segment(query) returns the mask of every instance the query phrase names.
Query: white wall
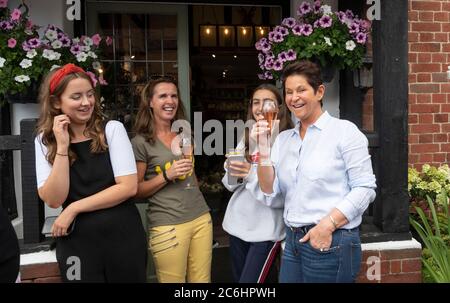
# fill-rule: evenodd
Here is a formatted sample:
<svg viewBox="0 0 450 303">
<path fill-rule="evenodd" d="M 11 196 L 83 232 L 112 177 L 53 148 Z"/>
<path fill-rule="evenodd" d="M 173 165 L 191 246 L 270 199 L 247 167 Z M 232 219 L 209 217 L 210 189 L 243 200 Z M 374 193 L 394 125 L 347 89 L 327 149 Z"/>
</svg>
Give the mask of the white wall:
<svg viewBox="0 0 450 303">
<path fill-rule="evenodd" d="M 48 24 L 53 24 L 66 32 L 71 36 L 73 36 L 73 27 L 72 22 L 66 20 L 65 16 L 66 6 L 65 1 L 61 0 L 29 0 L 25 2 L 29 8 L 29 14 L 33 23 L 42 26 L 41 32 L 46 28 Z M 22 200 L 21 181 L 21 174 L 20 151 L 16 151 L 13 153 L 14 163 L 14 175 L 18 213 L 19 217 L 12 222 L 19 238 L 23 238 Z M 38 104 L 14 104 L 11 108 L 12 134 L 16 135 L 20 134 L 20 120 L 27 118 L 34 118 L 38 117 Z M 8 7 L 12 9 L 17 7 L 22 2 L 17 0 L 10 0 L 8 3 Z M 46 206 L 45 212 L 47 216 L 59 213 L 59 210 L 55 210 L 51 209 Z"/>
</svg>

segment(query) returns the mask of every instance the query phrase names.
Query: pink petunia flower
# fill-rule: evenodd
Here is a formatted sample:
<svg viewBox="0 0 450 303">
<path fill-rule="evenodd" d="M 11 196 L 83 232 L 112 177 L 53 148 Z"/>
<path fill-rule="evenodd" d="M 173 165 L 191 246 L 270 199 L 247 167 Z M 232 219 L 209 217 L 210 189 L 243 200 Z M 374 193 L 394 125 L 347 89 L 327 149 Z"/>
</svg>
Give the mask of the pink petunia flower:
<svg viewBox="0 0 450 303">
<path fill-rule="evenodd" d="M 100 42 L 102 39 L 99 34 L 95 34 L 95 35 L 91 37 L 92 41 L 94 45 L 99 46 Z"/>
<path fill-rule="evenodd" d="M 16 46 L 17 42 L 14 38 L 10 38 L 8 41 L 8 47 L 10 48 L 14 48 Z"/>
<path fill-rule="evenodd" d="M 108 47 L 109 46 L 111 45 L 113 41 L 111 37 L 108 36 L 106 39 L 106 43 Z"/>
<path fill-rule="evenodd" d="M 99 81 L 100 85 L 108 85 L 107 81 L 104 79 L 102 75 L 99 77 Z"/>
<path fill-rule="evenodd" d="M 8 3 L 8 0 L 0 0 L 0 8 L 6 8 Z"/>
<path fill-rule="evenodd" d="M 93 73 L 89 71 L 87 71 L 86 74 L 90 77 L 94 87 L 96 87 L 98 81 L 94 73 Z"/>
<path fill-rule="evenodd" d="M 21 11 L 18 9 L 14 9 L 12 13 L 11 14 L 11 20 L 15 21 L 20 19 L 21 15 Z"/>
</svg>

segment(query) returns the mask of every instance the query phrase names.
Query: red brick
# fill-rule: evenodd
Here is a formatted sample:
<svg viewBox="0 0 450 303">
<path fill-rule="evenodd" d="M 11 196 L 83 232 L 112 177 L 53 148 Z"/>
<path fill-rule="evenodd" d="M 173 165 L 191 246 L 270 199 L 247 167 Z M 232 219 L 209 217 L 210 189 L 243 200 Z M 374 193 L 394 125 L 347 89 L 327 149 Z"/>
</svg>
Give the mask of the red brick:
<svg viewBox="0 0 450 303">
<path fill-rule="evenodd" d="M 440 32 L 441 30 L 441 25 L 440 23 L 426 22 L 410 22 L 411 26 L 411 31 L 422 32 Z"/>
<path fill-rule="evenodd" d="M 449 52 L 450 50 L 450 44 L 442 44 L 442 52 Z M 433 50 L 435 47 L 434 45 Z M 450 27 L 449 28 L 450 30 Z"/>
<path fill-rule="evenodd" d="M 439 123 L 448 122 L 448 114 L 435 114 L 434 117 L 434 122 Z"/>
<path fill-rule="evenodd" d="M 445 94 L 433 94 L 432 97 L 432 103 L 446 103 L 447 101 L 447 95 Z M 434 77 L 434 74 L 433 75 Z M 434 80 L 433 81 L 434 83 Z"/>
<path fill-rule="evenodd" d="M 419 136 L 417 135 L 409 135 L 408 138 L 408 143 L 411 144 L 415 144 L 419 143 Z"/>
<path fill-rule="evenodd" d="M 443 104 L 442 103 L 441 108 L 440 112 L 446 113 L 445 112 L 449 113 L 450 111 L 450 104 Z"/>
<path fill-rule="evenodd" d="M 431 82 L 431 74 L 427 73 L 422 73 L 417 75 L 417 82 L 427 82 L 427 83 Z M 429 98 L 431 102 L 431 97 L 430 95 L 426 95 L 429 97 Z"/>
<path fill-rule="evenodd" d="M 419 123 L 422 124 L 432 123 L 434 122 L 433 119 L 433 114 L 423 114 L 419 115 Z"/>
<path fill-rule="evenodd" d="M 445 63 L 447 61 L 446 54 L 439 54 L 436 53 L 432 54 L 432 62 L 435 63 Z"/>
<path fill-rule="evenodd" d="M 439 82 L 444 83 L 448 82 L 446 75 L 446 73 L 433 73 L 432 76 L 432 81 L 429 82 Z"/>
<path fill-rule="evenodd" d="M 440 126 L 436 124 L 419 124 L 417 125 L 412 125 L 411 128 L 411 133 L 432 133 L 439 132 L 440 130 Z"/>
<path fill-rule="evenodd" d="M 382 261 L 380 265 L 380 267 L 381 275 L 385 274 L 389 274 L 390 272 L 390 261 Z"/>
<path fill-rule="evenodd" d="M 440 105 L 436 104 L 414 104 L 410 105 L 410 112 L 413 113 L 438 113 L 440 108 Z"/>
<path fill-rule="evenodd" d="M 448 34 L 446 33 L 435 33 L 434 36 L 434 40 L 432 41 L 439 42 L 448 42 Z"/>
<path fill-rule="evenodd" d="M 391 260 L 390 263 L 390 273 L 393 274 L 400 273 L 401 271 L 401 260 Z"/>
<path fill-rule="evenodd" d="M 418 123 L 418 115 L 416 114 L 410 114 L 408 117 L 408 123 L 410 124 L 414 124 Z"/>
<path fill-rule="evenodd" d="M 38 264 L 22 266 L 20 270 L 21 274 L 21 279 L 27 280 L 28 279 L 33 279 L 45 277 L 58 276 L 60 275 L 59 268 L 57 263 L 46 263 L 42 264 Z"/>
<path fill-rule="evenodd" d="M 450 30 L 450 23 L 442 23 L 441 26 L 441 31 L 444 32 L 449 32 Z"/>
<path fill-rule="evenodd" d="M 418 73 L 423 72 L 427 73 L 434 72 L 439 72 L 441 71 L 441 67 L 440 64 L 433 64 L 419 63 L 417 64 L 411 64 L 411 71 L 414 73 Z M 422 54 L 419 54 L 419 58 L 420 56 Z"/>
<path fill-rule="evenodd" d="M 450 124 L 449 124 L 443 123 L 445 124 L 441 124 L 441 132 L 444 133 L 449 133 L 450 131 Z"/>
<path fill-rule="evenodd" d="M 411 149 L 411 152 L 414 153 L 428 153 L 439 152 L 439 145 L 437 144 L 412 144 L 410 145 Z"/>
<path fill-rule="evenodd" d="M 423 134 L 419 135 L 419 143 L 433 143 L 433 135 L 431 134 Z"/>
<path fill-rule="evenodd" d="M 442 11 L 450 11 L 450 3 L 448 2 L 442 2 Z"/>
<path fill-rule="evenodd" d="M 438 143 L 448 142 L 447 134 L 434 134 L 433 137 L 433 142 Z"/>
<path fill-rule="evenodd" d="M 450 144 L 441 144 L 441 150 L 439 151 L 449 153 L 450 151 Z"/>
<path fill-rule="evenodd" d="M 402 260 L 402 272 L 405 273 L 416 272 L 420 272 L 422 268 L 422 264 L 421 259 L 406 259 Z"/>
<path fill-rule="evenodd" d="M 416 83 L 417 81 L 417 74 L 413 74 L 409 73 L 408 78 L 408 83 L 411 84 Z"/>
<path fill-rule="evenodd" d="M 439 86 L 439 84 L 411 84 L 410 87 L 410 92 L 415 93 L 438 93 L 440 89 Z"/>
<path fill-rule="evenodd" d="M 419 42 L 419 34 L 417 33 L 410 33 L 412 32 L 408 33 L 408 42 Z"/>
<path fill-rule="evenodd" d="M 434 15 L 434 21 L 443 22 L 449 22 L 449 13 L 447 12 L 435 12 Z"/>
<path fill-rule="evenodd" d="M 408 56 L 408 62 L 411 63 L 417 63 L 418 55 L 417 53 L 409 53 Z"/>
<path fill-rule="evenodd" d="M 425 33 L 421 32 L 418 39 L 419 39 L 420 42 L 435 42 L 434 33 L 425 32 L 427 33 Z M 416 42 L 414 41 L 409 41 L 412 42 Z"/>
<path fill-rule="evenodd" d="M 433 154 L 433 161 L 439 163 L 445 163 L 446 161 L 446 154 L 444 153 L 435 153 L 437 154 Z"/>
<path fill-rule="evenodd" d="M 381 283 L 421 283 L 422 281 L 422 274 L 420 273 L 408 273 L 404 274 L 397 274 L 381 276 Z"/>
<path fill-rule="evenodd" d="M 411 43 L 410 46 L 410 50 L 413 52 L 440 52 L 441 50 L 441 44 L 439 43 Z M 449 47 L 450 49 L 450 45 L 449 43 Z"/>
<path fill-rule="evenodd" d="M 423 11 L 419 11 L 419 21 L 433 21 L 434 19 L 434 13 L 432 12 Z"/>
<path fill-rule="evenodd" d="M 408 163 L 413 164 L 411 163 L 415 163 L 419 161 L 419 155 L 415 154 L 409 154 L 408 157 Z"/>
<path fill-rule="evenodd" d="M 62 283 L 62 280 L 60 276 L 56 276 L 58 277 L 53 277 L 39 278 L 35 280 L 34 279 L 34 283 Z"/>
<path fill-rule="evenodd" d="M 440 89 L 441 91 L 439 92 L 444 93 L 450 93 L 450 84 L 440 84 Z"/>
<path fill-rule="evenodd" d="M 411 104 L 415 104 L 416 102 L 417 95 L 415 94 L 411 94 L 411 92 L 408 96 L 409 103 Z"/>
<path fill-rule="evenodd" d="M 433 154 L 420 154 L 419 157 L 419 161 L 422 163 L 429 163 L 433 161 Z"/>
<path fill-rule="evenodd" d="M 408 21 L 418 21 L 419 19 L 418 20 L 419 16 L 419 12 L 415 11 L 409 11 L 408 14 Z"/>
<path fill-rule="evenodd" d="M 411 8 L 412 10 L 425 11 L 441 11 L 441 6 L 440 2 L 436 2 L 428 1 L 422 0 L 424 1 L 412 1 L 411 4 Z"/>
</svg>

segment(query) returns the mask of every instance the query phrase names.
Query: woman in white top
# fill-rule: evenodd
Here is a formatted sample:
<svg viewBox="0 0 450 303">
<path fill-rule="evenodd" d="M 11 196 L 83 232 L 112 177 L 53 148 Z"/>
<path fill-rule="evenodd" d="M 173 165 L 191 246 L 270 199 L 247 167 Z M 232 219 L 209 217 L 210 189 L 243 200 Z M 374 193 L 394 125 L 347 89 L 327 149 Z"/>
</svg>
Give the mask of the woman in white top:
<svg viewBox="0 0 450 303">
<path fill-rule="evenodd" d="M 281 199 L 270 207 L 264 204 L 264 197 L 259 188 L 256 172 L 256 166 L 249 163 L 257 163 L 258 153 L 250 149 L 248 129 L 246 129 L 246 134 L 236 148 L 245 150 L 246 162 L 240 162 L 232 161 L 226 169 L 226 173 L 222 181 L 226 188 L 234 193 L 229 202 L 224 216 L 223 227 L 230 235 L 230 251 L 233 275 L 235 282 L 246 283 L 263 283 L 279 251 L 280 241 L 284 239 L 285 235 L 284 225 L 282 220 L 283 206 Z M 253 91 L 248 107 L 247 119 L 258 121 L 264 119 L 262 112 L 262 104 L 265 99 L 271 99 L 279 106 L 280 130 L 284 130 L 292 127 L 292 123 L 283 104 L 282 98 L 276 87 L 270 84 L 262 84 Z M 236 185 L 230 185 L 227 178 L 230 173 L 236 177 L 243 178 L 243 183 Z"/>
</svg>

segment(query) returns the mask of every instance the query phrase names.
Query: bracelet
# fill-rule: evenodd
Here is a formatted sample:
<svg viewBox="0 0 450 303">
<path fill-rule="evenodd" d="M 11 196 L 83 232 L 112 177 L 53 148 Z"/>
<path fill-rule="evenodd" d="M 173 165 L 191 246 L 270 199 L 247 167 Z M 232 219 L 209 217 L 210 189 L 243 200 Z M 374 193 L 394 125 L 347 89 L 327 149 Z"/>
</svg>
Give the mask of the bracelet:
<svg viewBox="0 0 450 303">
<path fill-rule="evenodd" d="M 332 216 L 330 214 L 329 217 L 335 229 L 339 228 L 338 227 L 336 222 Z"/>
<path fill-rule="evenodd" d="M 68 156 L 68 154 L 55 153 L 57 154 L 55 155 L 64 156 Z"/>
<path fill-rule="evenodd" d="M 162 174 L 164 178 L 167 183 L 171 182 L 171 181 L 168 177 L 166 171 L 167 170 L 162 170 Z"/>
</svg>

